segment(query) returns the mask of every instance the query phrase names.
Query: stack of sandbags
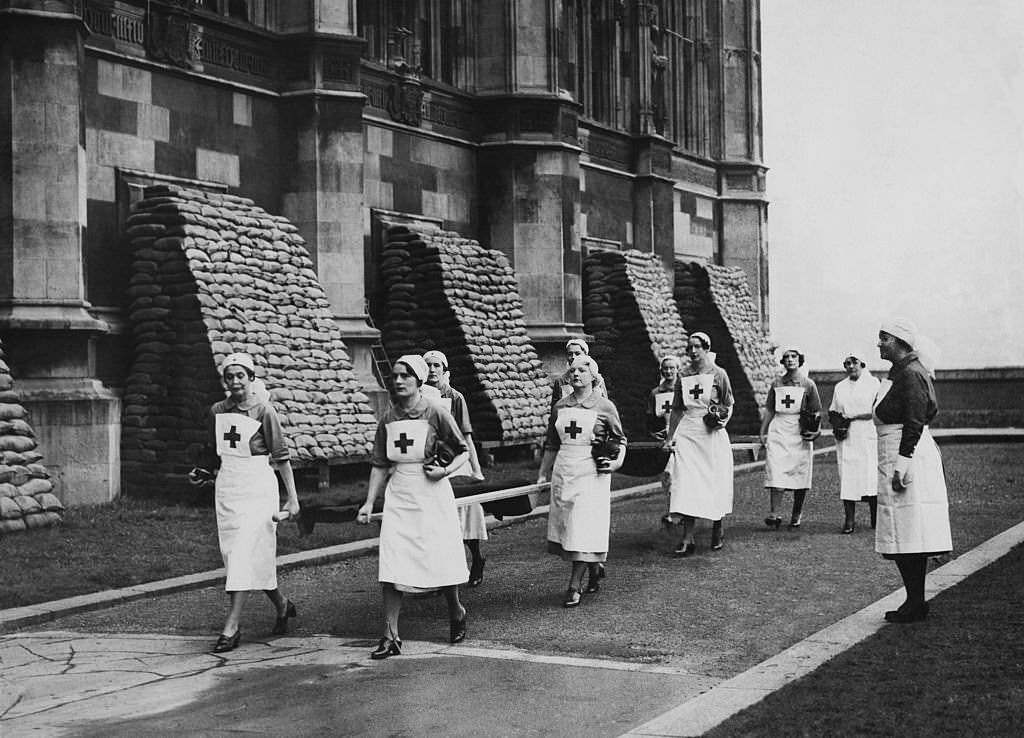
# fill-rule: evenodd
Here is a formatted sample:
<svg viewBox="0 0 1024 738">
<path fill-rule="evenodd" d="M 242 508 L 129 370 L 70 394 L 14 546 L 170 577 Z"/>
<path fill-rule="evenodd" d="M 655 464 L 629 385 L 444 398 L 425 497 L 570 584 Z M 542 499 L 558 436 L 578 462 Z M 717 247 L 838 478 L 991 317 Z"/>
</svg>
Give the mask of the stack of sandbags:
<svg viewBox="0 0 1024 738">
<path fill-rule="evenodd" d="M 134 347 L 134 360 L 126 382 L 122 456 L 127 490 L 131 495 L 178 489 L 199 448 L 210 441 L 205 422 L 210 404 L 226 396 L 217 371 L 221 361 L 234 351 L 251 353 L 279 414 L 294 460 L 367 457 L 377 423 L 366 395 L 362 393 L 309 255 L 295 227 L 283 217 L 270 215 L 246 198 L 169 186 L 147 188 L 144 199 L 134 205 L 127 222 L 133 255 L 128 314 Z"/>
<path fill-rule="evenodd" d="M 675 266 L 676 277 L 675 294 L 676 302 L 683 321 L 693 330 L 706 332 L 712 338 L 712 350 L 717 353 L 717 362 L 729 375 L 736 401 L 733 418 L 729 425 L 730 432 L 755 435 L 759 430 L 761 413 L 772 380 L 779 372 L 775 363 L 744 273 L 740 268 L 677 262 Z"/>
<path fill-rule="evenodd" d="M 660 358 L 666 355 L 682 355 L 685 349 L 687 332 L 673 301 L 672 285 L 657 255 L 632 250 L 621 252 L 594 252 L 584 260 L 583 305 L 584 330 L 594 337 L 590 353 L 597 361 L 612 400 L 616 405 L 628 437 L 638 440 L 646 438 L 646 405 L 650 390 L 660 382 L 658 369 Z"/>
<path fill-rule="evenodd" d="M 452 385 L 466 396 L 476 439 L 511 445 L 538 442 L 545 431 L 549 387 L 543 367 L 529 339 L 514 272 L 507 258 L 500 251 L 482 248 L 478 242 L 444 230 L 414 232 L 404 225 L 392 225 L 386 230 L 385 245 L 378 258 L 381 289 L 372 307 L 388 356 L 393 360 L 403 354 L 439 349 L 449 358 Z"/>
<path fill-rule="evenodd" d="M 60 522 L 64 506 L 52 492 L 53 486 L 45 466 L 41 464 L 42 454 L 38 452 L 34 431 L 28 421 L 28 414 L 14 389 L 14 382 L 6 363 L 2 341 L 0 341 L 0 535 L 24 530 L 49 526 Z"/>
</svg>

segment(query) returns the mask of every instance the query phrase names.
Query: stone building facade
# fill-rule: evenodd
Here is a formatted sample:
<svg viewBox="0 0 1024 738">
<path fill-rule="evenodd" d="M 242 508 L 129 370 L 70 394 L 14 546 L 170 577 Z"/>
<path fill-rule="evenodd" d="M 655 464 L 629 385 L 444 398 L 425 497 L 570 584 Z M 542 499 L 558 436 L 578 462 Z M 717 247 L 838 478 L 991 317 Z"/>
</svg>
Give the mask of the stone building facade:
<svg viewBox="0 0 1024 738">
<path fill-rule="evenodd" d="M 174 184 L 243 196 L 298 226 L 361 381 L 374 387 L 370 349 L 378 334 L 367 322 L 367 301 L 378 287 L 375 256 L 381 247 L 382 222 L 429 223 L 504 252 L 515 270 L 529 334 L 542 359 L 554 363 L 568 335 L 582 333 L 581 263 L 588 251 L 636 249 L 658 255 L 669 274 L 678 259 L 742 268 L 766 322 L 766 202 L 761 130 L 759 0 L 0 0 L 0 335 L 61 497 L 68 504 L 105 501 L 119 494 L 121 401 L 130 352 L 124 315 L 130 263 L 124 222 L 147 185 Z"/>
</svg>

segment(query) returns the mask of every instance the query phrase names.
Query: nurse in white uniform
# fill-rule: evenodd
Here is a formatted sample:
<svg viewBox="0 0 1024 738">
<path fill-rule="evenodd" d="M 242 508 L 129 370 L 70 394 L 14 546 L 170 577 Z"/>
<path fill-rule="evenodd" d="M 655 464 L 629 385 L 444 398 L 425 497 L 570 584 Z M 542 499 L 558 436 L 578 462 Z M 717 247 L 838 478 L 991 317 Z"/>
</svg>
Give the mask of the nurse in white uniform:
<svg viewBox="0 0 1024 738">
<path fill-rule="evenodd" d="M 469 455 L 468 465 L 452 471 L 450 476 L 468 476 L 477 482 L 484 479 L 475 445 L 472 440 L 473 431 L 465 398 L 463 394 L 451 386 L 448 360 L 445 354 L 437 349 L 423 353 L 428 369 L 427 387 L 435 387 L 439 393 L 438 401 L 444 409 L 451 413 L 464 437 Z M 479 586 L 483 581 L 483 571 L 486 560 L 481 553 L 480 543 L 488 539 L 484 508 L 479 502 L 466 505 L 459 505 L 458 509 L 463 541 L 471 555 L 470 576 L 467 584 L 471 587 Z"/>
<path fill-rule="evenodd" d="M 435 400 L 427 400 L 420 391 L 428 376 L 427 364 L 421 356 L 409 354 L 398 358 L 392 369 L 393 403 L 378 425 L 371 460 L 372 468 L 366 500 L 357 513 L 357 523 L 369 524 L 377 496 L 384 492 L 383 517 L 379 540 L 379 574 L 384 606 L 384 634 L 370 658 L 382 659 L 402 653 L 398 622 L 404 592 L 414 593 L 441 590 L 448 602 L 450 643 L 459 643 L 466 637 L 466 611 L 459 599 L 459 585 L 467 581 L 468 576 L 455 500 L 447 474 L 469 460 L 466 444 L 452 416 Z M 442 443 L 454 454 L 446 467 L 441 465 L 434 456 Z"/>
<path fill-rule="evenodd" d="M 811 486 L 813 467 L 813 440 L 820 434 L 820 430 L 806 427 L 806 422 L 820 422 L 821 404 L 816 384 L 799 370 L 806 360 L 803 352 L 794 345 L 783 349 L 781 360 L 785 373 L 774 381 L 769 391 L 760 431 L 761 443 L 766 447 L 766 477 L 764 485 L 770 491 L 770 513 L 765 519 L 765 524 L 776 529 L 781 526 L 782 518 L 777 512 L 784 491 L 793 490 L 793 503 L 789 529 L 797 529 L 802 523 L 802 511 L 806 495 Z"/>
<path fill-rule="evenodd" d="M 854 352 L 847 355 L 842 364 L 848 376 L 836 385 L 829 411 L 829 416 L 836 442 L 837 462 L 840 475 L 840 493 L 845 515 L 842 534 L 852 534 L 855 528 L 856 501 L 868 501 L 872 529 L 875 529 L 877 510 L 877 438 L 872 411 L 880 383 L 867 369 L 862 353 Z"/>
<path fill-rule="evenodd" d="M 572 563 L 570 579 L 563 606 L 569 608 L 580 605 L 583 571 L 589 571 L 587 593 L 598 592 L 609 547 L 610 517 L 610 474 L 621 467 L 626 450 L 626 442 L 617 410 L 599 391 L 603 385 L 596 362 L 590 356 L 580 355 L 571 360 L 570 369 L 572 393 L 557 402 L 550 415 L 544 451 L 538 476 L 538 483 L 551 482 L 547 535 L 548 551 Z M 601 441 L 619 445 L 615 455 L 595 457 L 592 446 Z"/>
<path fill-rule="evenodd" d="M 230 599 L 229 612 L 222 632 L 213 649 L 217 653 L 229 652 L 238 646 L 240 639 L 240 614 L 248 592 L 262 589 L 276 607 L 277 617 L 272 633 L 279 636 L 287 632 L 288 619 L 296 615 L 295 606 L 278 591 L 276 571 L 276 524 L 273 519 L 279 504 L 276 469 L 284 483 L 287 495 L 286 510 L 294 516 L 299 514 L 299 504 L 288 451 L 277 414 L 269 402 L 257 396 L 254 389 L 255 367 L 252 357 L 242 352 L 228 355 L 221 366 L 221 375 L 230 396 L 212 406 L 209 423 L 221 464 L 215 485 L 215 501 L 220 549 L 227 574 L 225 587 Z"/>
<path fill-rule="evenodd" d="M 673 452 L 667 467 L 670 480 L 669 518 L 682 516 L 683 536 L 674 553 L 681 556 L 690 556 L 696 552 L 694 533 L 696 517 L 712 520 L 711 550 L 721 549 L 724 542 L 722 520 L 733 508 L 733 462 L 731 446 L 725 426 L 731 416 L 734 402 L 730 381 L 724 369 L 714 363 L 710 353 L 711 341 L 707 333 L 695 332 L 689 337 L 686 349 L 691 363 L 679 375 L 675 388 L 666 444 Z"/>
</svg>

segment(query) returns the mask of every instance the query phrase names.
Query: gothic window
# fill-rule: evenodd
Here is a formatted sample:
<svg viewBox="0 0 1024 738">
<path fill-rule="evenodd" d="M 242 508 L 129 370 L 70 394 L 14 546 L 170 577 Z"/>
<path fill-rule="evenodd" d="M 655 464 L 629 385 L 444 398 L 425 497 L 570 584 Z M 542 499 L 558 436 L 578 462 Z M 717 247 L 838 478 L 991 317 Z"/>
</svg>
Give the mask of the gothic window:
<svg viewBox="0 0 1024 738">
<path fill-rule="evenodd" d="M 473 36 L 471 29 L 473 4 L 471 0 L 358 0 L 358 21 L 361 35 L 367 40 L 364 58 L 386 66 L 396 72 L 421 75 L 449 85 L 465 88 L 471 87 L 474 80 L 472 62 L 474 58 L 468 43 Z"/>
<path fill-rule="evenodd" d="M 211 13 L 220 16 L 266 28 L 269 27 L 268 4 L 271 0 L 193 0 L 193 7 L 197 10 Z"/>
<path fill-rule="evenodd" d="M 563 3 L 559 48 L 560 85 L 574 96 L 583 107 L 583 116 L 607 125 L 623 128 L 629 116 L 628 104 L 631 94 L 631 51 L 628 37 L 624 35 L 622 27 L 626 6 L 622 0 L 567 0 Z"/>
<path fill-rule="evenodd" d="M 654 33 L 658 62 L 665 67 L 657 80 L 658 89 L 654 90 L 653 99 L 660 101 L 655 112 L 655 123 L 659 132 L 676 143 L 678 147 L 700 154 L 708 154 L 707 87 L 708 80 L 706 50 L 706 0 L 658 0 L 659 21 Z"/>
</svg>

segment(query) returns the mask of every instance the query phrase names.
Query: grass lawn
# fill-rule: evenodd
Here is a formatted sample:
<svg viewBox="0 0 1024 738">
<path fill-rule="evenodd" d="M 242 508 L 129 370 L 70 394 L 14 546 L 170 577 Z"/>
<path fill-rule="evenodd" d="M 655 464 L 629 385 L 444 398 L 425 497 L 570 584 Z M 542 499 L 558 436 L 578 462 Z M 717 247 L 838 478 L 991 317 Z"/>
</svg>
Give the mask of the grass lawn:
<svg viewBox="0 0 1024 738">
<path fill-rule="evenodd" d="M 932 600 L 933 618 L 912 626 L 887 626 L 874 636 L 848 650 L 810 674 L 776 692 L 706 734 L 714 738 L 738 736 L 913 736 L 1020 736 L 1024 720 L 1024 616 L 1020 578 L 1024 563 L 1024 546 L 1017 546 L 1011 553 Z"/>
<path fill-rule="evenodd" d="M 220 568 L 221 564 L 213 506 L 196 506 L 151 499 L 121 498 L 112 503 L 68 509 L 60 526 L 0 537 L 4 566 L 3 587 L 0 591 L 0 608 L 16 607 Z M 365 499 L 369 467 L 360 466 L 336 470 L 328 492 L 316 492 L 316 479 L 311 473 L 297 472 L 301 500 L 306 504 L 336 504 Z M 310 536 L 300 537 L 294 524 L 282 524 L 278 530 L 278 555 L 283 555 L 377 536 L 378 526 L 318 526 Z M 506 460 L 486 470 L 489 482 L 518 487 L 535 481 L 537 465 L 531 458 Z M 619 476 L 615 487 L 630 486 L 644 480 Z"/>
<path fill-rule="evenodd" d="M 218 568 L 221 564 L 213 509 L 126 498 L 107 505 L 78 508 L 67 511 L 63 526 L 0 538 L 4 564 L 4 586 L 0 591 L 0 608 L 20 606 Z M 945 450 L 956 551 L 963 551 L 1022 519 L 1024 512 L 1016 487 L 1024 473 L 1023 444 L 949 446 Z M 758 551 L 763 534 L 757 527 L 766 507 L 760 472 L 737 476 L 735 514 L 726 523 L 733 528 L 731 541 L 740 546 L 717 564 L 722 566 L 733 557 L 771 555 L 772 545 Z M 831 531 L 840 524 L 842 512 L 838 500 L 832 499 L 835 472 L 833 456 L 816 461 L 816 491 L 808 498 L 808 533 Z M 285 554 L 376 536 L 377 526 L 319 525 L 311 536 L 300 538 L 294 524 L 279 526 L 278 554 Z M 662 549 L 670 550 L 670 542 L 652 539 L 643 522 L 636 532 L 622 536 L 613 531 L 613 541 L 641 559 L 644 568 L 661 559 Z M 771 578 L 773 590 L 805 587 L 814 570 L 805 567 L 800 555 L 777 573 L 770 573 L 768 561 L 747 569 Z M 302 493 L 304 501 L 335 502 L 365 495 L 366 476 L 357 472 L 333 480 L 328 494 Z M 536 463 L 529 459 L 504 460 L 486 471 L 490 481 L 514 485 L 529 483 L 536 476 Z M 622 504 L 615 516 L 624 531 L 633 528 L 630 519 L 651 520 L 650 504 Z M 860 549 L 859 538 L 871 532 L 858 532 L 857 542 L 837 536 L 833 556 L 841 558 L 851 543 Z M 738 600 L 759 602 L 758 585 L 753 577 Z M 617 488 L 637 485 L 650 479 L 616 475 L 612 481 Z M 717 575 L 708 571 L 707 589 L 697 588 L 696 596 L 713 596 Z M 315 480 L 303 479 L 299 489 L 315 490 Z M 750 520 L 752 536 L 735 528 Z M 797 538 L 792 544 L 802 550 L 810 539 Z M 513 561 L 524 553 L 510 550 L 503 555 Z M 821 596 L 835 597 L 832 589 Z M 738 542 L 737 533 L 748 540 Z"/>
</svg>

